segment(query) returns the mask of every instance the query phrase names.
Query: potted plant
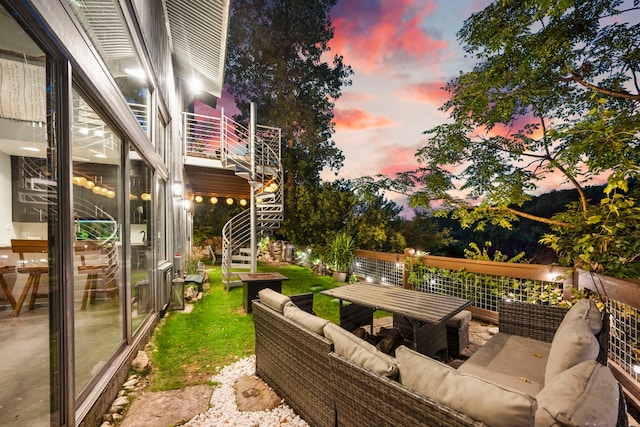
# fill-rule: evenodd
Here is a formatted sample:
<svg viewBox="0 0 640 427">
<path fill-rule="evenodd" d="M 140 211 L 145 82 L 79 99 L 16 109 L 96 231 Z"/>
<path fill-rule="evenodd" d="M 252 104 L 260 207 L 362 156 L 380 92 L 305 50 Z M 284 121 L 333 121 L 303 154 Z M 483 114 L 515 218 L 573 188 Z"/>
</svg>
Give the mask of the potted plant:
<svg viewBox="0 0 640 427">
<path fill-rule="evenodd" d="M 355 242 L 352 236 L 344 230 L 341 230 L 333 236 L 333 238 L 328 242 L 327 249 L 325 254 L 327 263 L 332 271 L 333 279 L 340 282 L 345 282 L 347 274 L 352 264 L 354 256 L 353 254 L 353 250 L 355 246 Z"/>
</svg>

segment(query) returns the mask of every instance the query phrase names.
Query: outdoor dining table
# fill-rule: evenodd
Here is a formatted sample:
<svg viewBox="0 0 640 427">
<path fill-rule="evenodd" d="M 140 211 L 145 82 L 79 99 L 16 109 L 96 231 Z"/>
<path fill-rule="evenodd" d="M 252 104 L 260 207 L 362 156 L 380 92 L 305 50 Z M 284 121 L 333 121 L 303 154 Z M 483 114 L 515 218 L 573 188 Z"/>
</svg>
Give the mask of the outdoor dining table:
<svg viewBox="0 0 640 427">
<path fill-rule="evenodd" d="M 445 322 L 471 304 L 468 300 L 456 297 L 412 290 L 396 286 L 367 283 L 356 283 L 322 291 L 321 294 L 338 299 L 342 310 L 343 300 L 374 310 L 381 310 L 393 313 L 395 317 L 404 318 L 410 322 L 412 328 L 413 348 L 419 351 L 419 330 L 426 327 L 430 334 L 442 334 L 446 342 Z M 429 351 L 434 349 L 429 346 Z"/>
</svg>

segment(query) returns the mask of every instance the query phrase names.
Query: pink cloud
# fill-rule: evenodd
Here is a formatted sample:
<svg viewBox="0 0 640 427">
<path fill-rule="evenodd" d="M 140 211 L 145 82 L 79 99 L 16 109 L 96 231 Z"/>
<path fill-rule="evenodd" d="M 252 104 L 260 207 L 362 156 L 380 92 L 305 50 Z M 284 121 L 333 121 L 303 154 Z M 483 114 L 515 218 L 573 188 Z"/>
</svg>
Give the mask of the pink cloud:
<svg viewBox="0 0 640 427">
<path fill-rule="evenodd" d="M 404 98 L 414 100 L 421 102 L 429 102 L 441 105 L 450 98 L 450 94 L 443 89 L 446 83 L 440 82 L 423 82 L 423 83 L 408 85 L 403 88 L 400 95 Z"/>
<path fill-rule="evenodd" d="M 384 159 L 384 164 L 380 169 L 379 173 L 389 177 L 395 177 L 397 173 L 409 171 L 418 167 L 418 163 L 415 156 L 416 148 L 412 147 L 384 147 L 385 154 Z"/>
<path fill-rule="evenodd" d="M 387 127 L 392 125 L 392 121 L 385 117 L 379 116 L 375 116 L 361 109 L 336 109 L 334 112 L 334 120 L 336 127 L 348 130 L 360 130 L 365 129 Z"/>
<path fill-rule="evenodd" d="M 343 93 L 341 97 L 340 98 L 340 102 L 345 102 L 352 101 L 356 102 L 369 101 L 373 99 L 375 97 L 371 94 L 359 93 L 355 93 L 350 92 L 346 93 Z"/>
<path fill-rule="evenodd" d="M 335 37 L 329 42 L 332 50 L 348 58 L 348 63 L 358 70 L 371 71 L 380 67 L 389 66 L 395 69 L 398 64 L 413 62 L 423 62 L 439 56 L 447 47 L 447 42 L 431 35 L 421 26 L 436 8 L 436 3 L 432 0 L 423 1 L 415 0 L 382 1 L 360 0 L 342 0 L 331 10 L 332 22 L 335 28 Z"/>
</svg>

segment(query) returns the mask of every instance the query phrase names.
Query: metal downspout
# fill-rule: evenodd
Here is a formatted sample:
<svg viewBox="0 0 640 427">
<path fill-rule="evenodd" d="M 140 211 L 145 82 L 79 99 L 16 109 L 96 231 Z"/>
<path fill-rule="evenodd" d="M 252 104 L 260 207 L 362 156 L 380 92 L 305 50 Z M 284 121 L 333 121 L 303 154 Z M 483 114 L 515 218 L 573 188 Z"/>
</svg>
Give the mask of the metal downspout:
<svg viewBox="0 0 640 427">
<path fill-rule="evenodd" d="M 256 181 L 256 153 L 255 146 L 256 142 L 257 120 L 256 103 L 251 101 L 250 108 L 250 184 L 251 188 L 250 207 L 250 248 L 251 258 L 250 271 L 255 274 L 257 270 L 257 235 L 256 212 L 256 201 L 254 185 Z"/>
</svg>

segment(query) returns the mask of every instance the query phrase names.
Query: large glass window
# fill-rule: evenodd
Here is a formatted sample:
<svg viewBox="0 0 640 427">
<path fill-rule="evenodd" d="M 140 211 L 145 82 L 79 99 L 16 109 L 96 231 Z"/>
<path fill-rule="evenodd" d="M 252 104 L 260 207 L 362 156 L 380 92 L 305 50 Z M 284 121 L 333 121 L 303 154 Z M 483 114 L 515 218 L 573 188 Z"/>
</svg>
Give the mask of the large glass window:
<svg viewBox="0 0 640 427">
<path fill-rule="evenodd" d="M 50 275 L 48 228 L 57 199 L 57 169 L 48 156 L 46 132 L 53 111 L 47 107 L 46 55 L 29 37 L 4 8 L 0 6 L 0 186 L 0 344 L 0 426 L 48 426 L 50 421 L 50 374 L 49 303 Z"/>
<path fill-rule="evenodd" d="M 74 247 L 74 264 L 75 361 L 76 391 L 80 392 L 101 369 L 123 341 L 124 331 L 121 299 L 122 295 L 123 260 L 121 231 L 123 227 L 122 215 L 124 198 L 121 180 L 122 142 L 78 93 L 74 91 L 73 104 L 72 150 L 73 154 L 73 209 L 75 238 Z"/>
</svg>

